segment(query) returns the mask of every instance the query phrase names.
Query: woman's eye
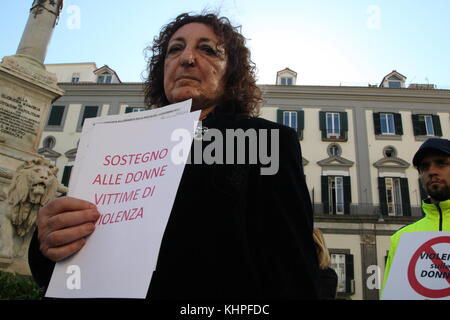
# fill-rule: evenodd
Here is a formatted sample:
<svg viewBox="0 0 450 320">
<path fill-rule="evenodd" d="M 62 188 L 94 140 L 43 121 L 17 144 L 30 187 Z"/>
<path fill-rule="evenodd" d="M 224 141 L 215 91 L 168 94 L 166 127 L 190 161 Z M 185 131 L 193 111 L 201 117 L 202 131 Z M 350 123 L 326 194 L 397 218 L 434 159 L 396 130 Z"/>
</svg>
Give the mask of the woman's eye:
<svg viewBox="0 0 450 320">
<path fill-rule="evenodd" d="M 183 49 L 182 48 L 182 47 L 178 45 L 176 45 L 169 47 L 169 48 L 167 52 L 167 54 L 170 54 L 175 53 Z"/>
<path fill-rule="evenodd" d="M 211 47 L 207 45 L 204 45 L 199 48 L 208 54 L 208 55 L 212 55 L 217 56 L 217 51 Z"/>
</svg>

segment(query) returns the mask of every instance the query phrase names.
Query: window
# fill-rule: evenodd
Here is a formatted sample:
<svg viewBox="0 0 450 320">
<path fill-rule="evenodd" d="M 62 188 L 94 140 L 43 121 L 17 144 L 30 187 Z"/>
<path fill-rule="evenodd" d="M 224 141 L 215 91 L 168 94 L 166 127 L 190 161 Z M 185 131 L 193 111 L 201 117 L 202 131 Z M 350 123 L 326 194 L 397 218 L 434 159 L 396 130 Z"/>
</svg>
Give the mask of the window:
<svg viewBox="0 0 450 320">
<path fill-rule="evenodd" d="M 383 135 L 403 135 L 402 117 L 400 113 L 375 113 L 374 111 L 373 116 L 375 136 L 376 135 L 380 137 Z"/>
<path fill-rule="evenodd" d="M 387 114 L 381 113 L 380 116 L 381 133 L 384 134 L 395 134 L 394 117 L 394 115 L 392 114 Z"/>
<path fill-rule="evenodd" d="M 391 88 L 401 88 L 401 82 L 399 81 L 394 81 L 390 80 L 389 82 L 388 80 L 388 87 Z"/>
<path fill-rule="evenodd" d="M 289 77 L 281 77 L 281 85 L 293 85 L 293 78 Z"/>
<path fill-rule="evenodd" d="M 323 213 L 328 214 L 350 214 L 351 194 L 351 189 L 350 176 L 332 176 L 334 175 L 327 176 L 325 175 L 321 177 L 322 193 Z"/>
<path fill-rule="evenodd" d="M 297 131 L 299 139 L 302 139 L 303 135 L 304 123 L 304 111 L 302 110 L 295 111 L 291 110 L 286 110 L 278 109 L 277 112 L 277 123 L 279 123 L 290 127 Z"/>
<path fill-rule="evenodd" d="M 65 186 L 68 187 L 70 179 L 71 173 L 73 166 L 65 166 L 64 168 L 63 175 L 61 183 Z"/>
<path fill-rule="evenodd" d="M 327 138 L 328 137 L 335 136 L 335 137 L 340 135 L 340 120 L 339 113 L 326 113 Z"/>
<path fill-rule="evenodd" d="M 331 266 L 336 272 L 338 276 L 338 280 L 337 291 L 342 293 L 346 291 L 346 273 L 345 258 L 345 254 L 331 254 Z"/>
<path fill-rule="evenodd" d="M 387 207 L 388 211 L 388 215 L 393 216 L 402 216 L 402 209 L 400 181 L 399 178 L 385 178 L 386 190 Z"/>
<path fill-rule="evenodd" d="M 337 156 L 341 156 L 342 152 L 341 148 L 338 144 L 334 143 L 333 143 L 329 145 L 327 149 L 327 152 L 330 157 Z"/>
<path fill-rule="evenodd" d="M 97 117 L 99 109 L 99 107 L 97 106 L 85 106 L 82 114 L 81 121 L 79 128 L 81 129 L 84 124 L 85 119 L 90 118 Z"/>
<path fill-rule="evenodd" d="M 347 141 L 348 121 L 346 112 L 319 111 L 319 117 L 320 129 L 322 133 L 322 140 L 327 141 Z"/>
<path fill-rule="evenodd" d="M 397 216 L 411 216 L 411 206 L 410 201 L 408 180 L 407 178 L 391 177 L 379 177 L 378 180 L 379 187 L 379 191 L 380 207 L 382 215 Z"/>
<path fill-rule="evenodd" d="M 55 147 L 56 143 L 56 138 L 52 136 L 47 136 L 43 141 L 43 147 L 49 149 L 53 149 Z"/>
<path fill-rule="evenodd" d="M 344 214 L 344 198 L 343 181 L 343 177 L 337 176 L 339 177 L 328 177 L 328 194 L 329 192 L 328 198 L 330 199 L 328 212 L 331 214 Z"/>
<path fill-rule="evenodd" d="M 397 152 L 395 148 L 391 146 L 388 146 L 383 149 L 383 153 L 384 157 L 389 158 L 393 158 L 397 156 Z"/>
<path fill-rule="evenodd" d="M 97 84 L 98 83 L 111 83 L 112 81 L 112 75 L 108 72 L 103 72 L 102 74 L 98 76 Z"/>
<path fill-rule="evenodd" d="M 79 82 L 80 78 L 80 74 L 78 73 L 74 73 L 72 76 L 71 82 L 74 83 L 75 83 Z"/>
<path fill-rule="evenodd" d="M 424 124 L 425 122 L 426 131 L 426 135 L 429 135 L 434 136 L 433 121 L 431 116 L 429 115 L 424 115 L 423 118 Z M 420 117 L 419 118 L 420 120 Z"/>
<path fill-rule="evenodd" d="M 65 108 L 65 106 L 52 106 L 49 116 L 47 126 L 51 126 L 58 127 L 62 125 Z"/>
<path fill-rule="evenodd" d="M 296 130 L 296 131 L 298 130 L 297 123 L 297 112 L 293 111 L 284 111 L 283 114 L 283 124 L 292 128 Z"/>
<path fill-rule="evenodd" d="M 338 276 L 337 295 L 339 297 L 351 295 L 355 293 L 354 282 L 354 258 L 352 254 L 350 254 L 350 250 L 346 249 L 330 249 L 331 264 L 331 268 L 335 270 Z"/>
<path fill-rule="evenodd" d="M 423 114 L 417 114 L 413 115 L 412 114 L 414 136 L 442 136 L 442 131 L 440 123 L 440 119 L 439 115 Z"/>
</svg>

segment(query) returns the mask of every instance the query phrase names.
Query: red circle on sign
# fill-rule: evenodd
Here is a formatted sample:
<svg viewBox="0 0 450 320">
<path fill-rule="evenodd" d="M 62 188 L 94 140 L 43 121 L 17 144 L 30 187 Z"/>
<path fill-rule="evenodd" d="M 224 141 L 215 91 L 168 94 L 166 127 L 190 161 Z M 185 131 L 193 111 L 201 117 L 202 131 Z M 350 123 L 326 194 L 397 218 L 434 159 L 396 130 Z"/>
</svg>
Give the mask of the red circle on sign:
<svg viewBox="0 0 450 320">
<path fill-rule="evenodd" d="M 421 245 L 418 249 L 414 254 L 409 264 L 408 269 L 408 279 L 411 286 L 415 291 L 423 296 L 431 298 L 441 298 L 446 297 L 450 295 L 450 287 L 442 289 L 432 289 L 424 287 L 417 279 L 415 272 L 415 268 L 420 254 L 430 248 L 434 245 L 440 243 L 450 243 L 450 236 L 442 236 L 440 237 L 434 238 Z"/>
</svg>

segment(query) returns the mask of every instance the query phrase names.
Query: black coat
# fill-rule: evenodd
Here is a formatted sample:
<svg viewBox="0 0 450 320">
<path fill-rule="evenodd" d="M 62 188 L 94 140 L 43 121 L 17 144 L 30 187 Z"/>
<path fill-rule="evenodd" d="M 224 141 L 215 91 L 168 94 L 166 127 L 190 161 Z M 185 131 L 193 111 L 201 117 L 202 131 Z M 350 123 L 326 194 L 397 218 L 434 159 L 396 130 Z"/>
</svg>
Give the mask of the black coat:
<svg viewBox="0 0 450 320">
<path fill-rule="evenodd" d="M 303 173 L 301 152 L 296 132 L 289 128 L 263 119 L 238 116 L 218 108 L 203 121 L 203 127 L 220 129 L 224 134 L 226 129 L 279 129 L 279 169 L 276 175 L 260 175 L 261 164 L 189 164 L 185 167 L 171 214 L 162 241 L 156 269 L 153 274 L 148 294 L 151 299 L 214 299 L 235 298 L 316 299 L 318 295 L 319 272 L 312 234 L 313 221 L 311 204 Z M 34 237 L 29 252 L 29 262 L 34 278 L 42 285 L 47 285 L 54 265 L 40 254 L 38 240 Z M 203 148 L 209 143 L 203 141 Z M 258 131 L 258 142 L 261 136 Z M 246 151 L 250 150 L 247 143 Z"/>
<path fill-rule="evenodd" d="M 328 300 L 337 298 L 336 297 L 337 288 L 338 282 L 338 276 L 335 270 L 330 267 L 327 268 L 319 270 L 320 274 L 320 283 L 319 298 L 323 300 Z"/>
</svg>

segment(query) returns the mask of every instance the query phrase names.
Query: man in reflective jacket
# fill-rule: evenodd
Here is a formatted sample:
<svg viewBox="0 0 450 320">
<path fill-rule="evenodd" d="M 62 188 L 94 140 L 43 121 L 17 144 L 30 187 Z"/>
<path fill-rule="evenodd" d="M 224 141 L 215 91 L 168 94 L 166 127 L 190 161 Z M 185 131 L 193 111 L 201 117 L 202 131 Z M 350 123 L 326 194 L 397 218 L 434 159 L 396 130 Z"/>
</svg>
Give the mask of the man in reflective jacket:
<svg viewBox="0 0 450 320">
<path fill-rule="evenodd" d="M 423 218 L 414 223 L 405 226 L 392 235 L 390 247 L 383 282 L 382 290 L 384 289 L 389 273 L 390 269 L 400 237 L 403 233 L 421 231 L 450 231 L 450 140 L 438 138 L 430 138 L 422 144 L 413 159 L 413 164 L 418 170 L 421 182 L 430 197 L 422 201 L 422 208 L 425 214 Z"/>
</svg>

